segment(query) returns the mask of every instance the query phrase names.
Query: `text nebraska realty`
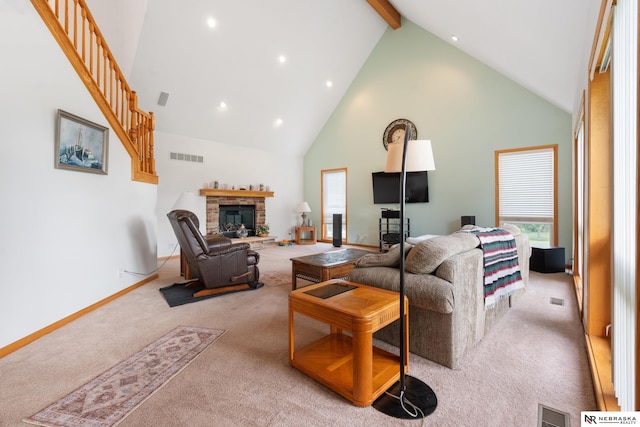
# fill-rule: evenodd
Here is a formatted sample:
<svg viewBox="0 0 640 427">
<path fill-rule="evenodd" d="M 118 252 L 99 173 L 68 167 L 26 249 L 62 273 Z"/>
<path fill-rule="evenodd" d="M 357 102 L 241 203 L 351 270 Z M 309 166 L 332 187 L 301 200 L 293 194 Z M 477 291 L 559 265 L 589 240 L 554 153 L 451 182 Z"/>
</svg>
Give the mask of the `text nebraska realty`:
<svg viewBox="0 0 640 427">
<path fill-rule="evenodd" d="M 588 424 L 597 424 L 601 423 L 606 424 L 631 425 L 637 425 L 636 417 L 632 415 L 632 416 L 603 415 L 595 415 L 591 414 L 584 414 L 584 422 Z"/>
</svg>

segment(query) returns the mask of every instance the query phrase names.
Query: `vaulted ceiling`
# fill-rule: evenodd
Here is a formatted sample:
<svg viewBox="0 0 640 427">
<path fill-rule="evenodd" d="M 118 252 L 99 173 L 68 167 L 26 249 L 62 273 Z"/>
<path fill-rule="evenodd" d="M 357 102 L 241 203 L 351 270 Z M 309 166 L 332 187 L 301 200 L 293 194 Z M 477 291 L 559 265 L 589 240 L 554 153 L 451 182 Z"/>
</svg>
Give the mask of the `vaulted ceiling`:
<svg viewBox="0 0 640 427">
<path fill-rule="evenodd" d="M 190 0 L 186 2 L 171 0 L 148 0 L 132 68 L 130 83 L 138 92 L 141 107 L 156 114 L 158 131 L 201 139 L 299 155 L 304 154 L 324 125 L 384 32 L 394 31 L 377 11 L 385 0 L 290 0 L 252 1 Z M 391 0 L 390 4 L 401 16 L 448 42 L 569 113 L 573 110 L 580 81 L 586 77 L 584 57 L 592 42 L 592 31 L 600 0 L 455 0 Z M 162 91 L 169 95 L 165 106 L 157 104 Z M 457 42 L 452 41 L 451 35 L 459 37 Z"/>
</svg>

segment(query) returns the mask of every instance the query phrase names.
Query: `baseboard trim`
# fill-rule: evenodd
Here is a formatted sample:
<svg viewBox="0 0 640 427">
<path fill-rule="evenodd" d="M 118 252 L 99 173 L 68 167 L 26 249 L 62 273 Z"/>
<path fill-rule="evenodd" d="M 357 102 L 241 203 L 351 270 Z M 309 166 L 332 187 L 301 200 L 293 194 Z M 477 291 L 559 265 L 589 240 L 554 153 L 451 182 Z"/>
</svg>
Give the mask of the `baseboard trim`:
<svg viewBox="0 0 640 427">
<path fill-rule="evenodd" d="M 149 282 L 158 278 L 158 274 L 154 274 L 133 285 L 122 290 L 77 312 L 66 317 L 31 334 L 0 349 L 0 358 L 5 356 L 25 346 L 71 322 L 100 307 L 120 297 Z"/>
</svg>

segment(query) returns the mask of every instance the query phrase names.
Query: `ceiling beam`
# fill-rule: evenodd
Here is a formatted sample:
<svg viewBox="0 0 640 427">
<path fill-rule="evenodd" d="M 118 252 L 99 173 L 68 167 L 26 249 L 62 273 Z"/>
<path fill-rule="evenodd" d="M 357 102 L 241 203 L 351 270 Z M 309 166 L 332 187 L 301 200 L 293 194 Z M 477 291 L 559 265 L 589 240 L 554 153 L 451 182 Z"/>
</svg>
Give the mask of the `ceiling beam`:
<svg viewBox="0 0 640 427">
<path fill-rule="evenodd" d="M 401 15 L 389 1 L 390 0 L 366 0 L 374 9 L 389 25 L 393 30 L 400 28 L 401 24 Z"/>
</svg>

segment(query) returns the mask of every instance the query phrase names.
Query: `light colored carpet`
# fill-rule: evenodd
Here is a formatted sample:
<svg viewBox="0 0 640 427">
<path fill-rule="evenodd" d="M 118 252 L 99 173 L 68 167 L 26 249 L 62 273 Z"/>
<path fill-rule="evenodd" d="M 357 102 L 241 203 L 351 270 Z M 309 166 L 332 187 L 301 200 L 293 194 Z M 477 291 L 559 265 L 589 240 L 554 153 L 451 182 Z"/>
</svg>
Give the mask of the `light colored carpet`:
<svg viewBox="0 0 640 427">
<path fill-rule="evenodd" d="M 160 272 L 160 278 L 96 310 L 0 360 L 0 426 L 24 426 L 20 421 L 80 386 L 179 324 L 228 330 L 226 334 L 122 422 L 120 426 L 302 426 L 377 426 L 420 425 L 420 421 L 403 421 L 388 417 L 369 407 L 360 409 L 288 365 L 288 286 L 266 286 L 253 292 L 241 292 L 173 308 L 168 307 L 158 289 L 179 280 L 177 260 L 170 260 Z M 410 355 L 410 374 L 424 381 L 433 388 L 438 398 L 438 408 L 424 422 L 429 426 L 536 426 L 539 403 L 571 414 L 571 425 L 579 425 L 580 410 L 596 410 L 583 336 L 570 277 L 564 273 L 544 274 L 532 273 L 528 290 L 482 342 L 464 359 L 459 369 L 451 370 L 414 355 Z M 290 275 L 290 258 L 333 249 L 329 244 L 270 248 L 261 249 L 261 272 L 277 271 Z M 302 345 L 326 333 L 328 328 L 316 321 L 296 315 L 296 343 Z M 550 297 L 565 299 L 565 306 L 551 305 Z M 395 350 L 384 343 L 376 342 L 381 348 Z"/>
<path fill-rule="evenodd" d="M 52 427 L 58 426 L 71 427 L 108 427 L 116 425 L 173 377 L 178 374 L 203 351 L 220 338 L 226 332 L 221 330 L 180 326 L 86 384 L 24 421 L 31 424 Z"/>
</svg>

